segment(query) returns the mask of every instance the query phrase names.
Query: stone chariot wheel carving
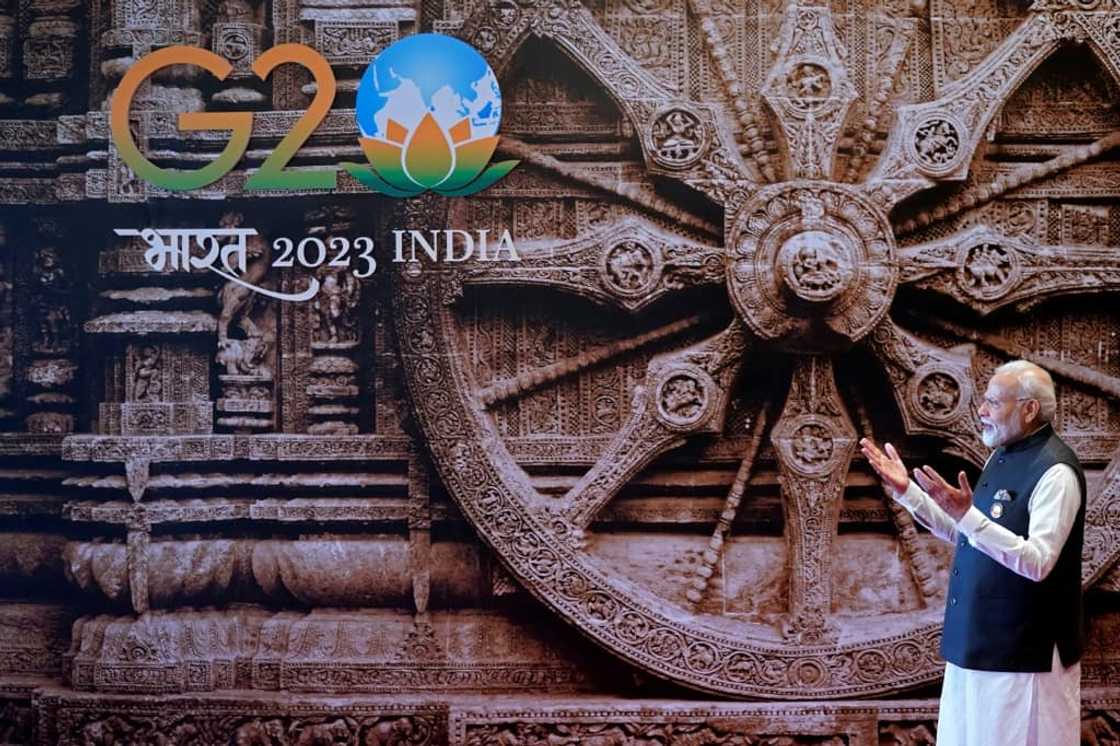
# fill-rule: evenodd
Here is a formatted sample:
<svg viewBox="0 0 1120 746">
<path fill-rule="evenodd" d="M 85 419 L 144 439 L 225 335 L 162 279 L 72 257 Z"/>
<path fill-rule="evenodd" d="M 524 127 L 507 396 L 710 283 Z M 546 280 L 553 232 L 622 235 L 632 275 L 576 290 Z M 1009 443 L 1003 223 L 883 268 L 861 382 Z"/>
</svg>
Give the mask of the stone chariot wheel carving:
<svg viewBox="0 0 1120 746">
<path fill-rule="evenodd" d="M 772 97 L 774 149 L 754 144 L 764 113 L 747 111 L 729 71 L 720 68 L 729 91 L 727 121 L 744 122 L 742 164 L 726 158 L 687 107 L 627 98 L 629 89 L 616 81 L 612 93 L 632 120 L 654 122 L 647 112 L 665 108 L 653 131 L 637 133 L 650 166 L 674 166 L 674 176 L 724 207 L 724 228 L 704 224 L 679 197 L 643 197 L 639 188 L 615 186 L 597 172 L 542 156 L 533 167 L 600 192 L 625 218 L 576 222 L 566 236 L 526 254 L 518 267 L 425 265 L 395 276 L 395 316 L 402 361 L 418 420 L 442 480 L 468 520 L 528 591 L 603 647 L 642 670 L 693 688 L 722 695 L 782 699 L 837 698 L 898 692 L 937 680 L 944 667 L 938 656 L 942 607 L 937 558 L 905 512 L 881 504 L 916 588 L 913 602 L 878 613 L 839 609 L 838 553 L 847 546 L 839 528 L 859 438 L 873 427 L 866 410 L 884 402 L 858 402 L 837 371 L 857 355 L 892 392 L 896 424 L 906 436 L 932 436 L 942 452 L 979 465 L 987 454 L 979 439 L 976 349 L 903 327 L 900 287 L 940 295 L 980 315 L 1018 302 L 1086 291 L 1064 280 L 1077 262 L 1097 273 L 1092 293 L 1120 288 L 1120 265 L 1115 256 L 999 239 L 985 228 L 985 242 L 903 235 L 895 204 L 960 170 L 974 154 L 960 114 L 900 117 L 882 155 L 838 152 L 839 129 L 854 91 L 832 40 L 827 7 L 787 18 L 771 84 L 786 86 Z M 740 466 L 711 511 L 673 505 L 664 515 L 687 514 L 688 537 L 665 530 L 641 547 L 663 572 L 657 583 L 622 562 L 598 528 L 619 503 L 642 471 L 682 445 L 696 442 Z M 734 598 L 734 523 L 753 471 L 765 457 L 781 506 L 783 529 L 766 547 L 781 547 L 753 592 L 773 589 L 775 614 L 754 611 L 765 600 Z M 583 302 L 634 322 L 612 338 L 556 342 L 549 355 L 538 354 L 541 322 L 507 322 L 523 295 L 493 294 L 484 321 L 472 303 L 503 283 L 570 295 L 555 315 Z M 468 200 L 415 200 L 401 210 L 399 228 L 470 227 L 490 211 L 484 195 Z M 622 70 L 620 52 L 588 49 L 590 16 L 558 10 L 526 22 L 554 32 L 586 70 L 605 59 Z M 563 420 L 539 396 L 573 380 L 597 430 L 566 439 Z M 1116 560 L 1116 533 L 1105 519 L 1088 522 L 1086 584 Z M 532 469 L 555 457 L 586 469 L 569 488 L 541 488 Z M 932 211 L 927 225 L 995 198 L 990 184 Z M 788 385 L 752 405 L 749 388 L 761 366 L 782 371 Z M 977 70 L 981 75 L 1041 36 L 1014 36 Z M 509 413 L 548 422 L 531 438 L 512 431 Z M 699 288 L 722 301 L 717 309 L 672 302 Z M 647 354 L 644 370 L 610 374 L 639 349 Z M 595 389 L 597 370 L 626 392 L 616 399 Z M 486 10 L 465 25 L 465 35 L 498 25 Z M 811 65 L 797 34 L 824 40 Z M 966 79 L 934 111 L 961 105 Z M 517 350 L 525 340 L 528 362 L 494 366 Z M 1120 515 L 1117 506 L 1090 502 L 1090 515 Z M 719 46 L 711 20 L 700 18 L 708 45 Z M 661 317 L 633 299 L 656 295 Z M 980 80 L 984 103 L 991 100 L 994 83 Z M 991 111 L 1014 92 L 1008 82 Z"/>
</svg>

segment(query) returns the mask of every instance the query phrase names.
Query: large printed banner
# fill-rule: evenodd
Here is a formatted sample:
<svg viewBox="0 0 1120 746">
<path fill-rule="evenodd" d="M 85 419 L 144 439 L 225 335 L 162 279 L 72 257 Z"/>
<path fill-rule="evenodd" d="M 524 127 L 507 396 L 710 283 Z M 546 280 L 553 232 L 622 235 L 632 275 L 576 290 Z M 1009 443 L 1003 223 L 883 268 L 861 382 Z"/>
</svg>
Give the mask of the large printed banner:
<svg viewBox="0 0 1120 746">
<path fill-rule="evenodd" d="M 1057 382 L 1056 427 L 1088 472 L 1082 578 L 1092 627 L 1082 683 L 1095 691 L 1094 738 L 1119 740 L 1115 597 L 1120 588 L 1120 353 L 1114 297 L 1120 287 L 1120 13 L 1114 0 L 790 0 L 0 0 L 0 698 L 38 722 L 61 722 L 44 743 L 189 743 L 186 715 L 204 743 L 615 743 L 920 744 L 934 741 L 933 697 L 945 669 L 939 651 L 953 551 L 886 494 L 858 444 L 865 437 L 894 446 L 905 463 L 975 480 L 990 452 L 983 439 L 985 383 L 999 364 L 1022 357 L 1048 368 Z M 480 704 L 449 717 L 447 697 L 590 692 L 604 700 L 641 694 L 662 704 L 489 711 Z M 688 709 L 680 686 L 713 697 L 778 701 Z M 215 696 L 180 708 L 96 697 Z M 277 704 L 292 692 L 320 696 L 298 717 Z M 997 500 L 990 522 L 1014 514 L 1012 500 Z"/>
</svg>

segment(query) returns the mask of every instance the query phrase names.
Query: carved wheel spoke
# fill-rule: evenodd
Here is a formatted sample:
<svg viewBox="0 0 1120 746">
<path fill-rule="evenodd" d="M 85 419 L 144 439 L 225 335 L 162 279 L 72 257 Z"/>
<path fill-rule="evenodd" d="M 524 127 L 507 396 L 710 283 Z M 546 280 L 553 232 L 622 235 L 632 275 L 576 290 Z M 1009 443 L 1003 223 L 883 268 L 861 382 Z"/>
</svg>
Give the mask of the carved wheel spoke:
<svg viewBox="0 0 1120 746">
<path fill-rule="evenodd" d="M 527 41 L 527 30 L 550 40 L 592 75 L 644 135 L 640 142 L 647 166 L 653 172 L 682 181 L 700 190 L 726 196 L 725 181 L 750 182 L 749 174 L 740 154 L 734 150 L 734 139 L 715 106 L 705 102 L 688 100 L 678 95 L 677 86 L 666 83 L 648 70 L 621 46 L 618 39 L 607 31 L 587 7 L 578 2 L 546 4 L 525 12 L 508 2 L 483 6 L 465 23 L 462 36 L 490 55 L 494 69 L 503 71 L 519 47 Z M 758 158 L 765 161 L 769 156 L 763 152 Z"/>
<path fill-rule="evenodd" d="M 778 178 L 758 114 L 748 102 L 745 89 L 734 64 L 726 42 L 722 37 L 714 19 L 710 0 L 690 0 L 690 7 L 699 19 L 705 47 L 716 63 L 716 70 L 725 93 L 735 114 L 743 144 L 740 149 L 743 155 L 752 161 L 763 181 L 772 182 Z"/>
<path fill-rule="evenodd" d="M 638 218 L 626 218 L 591 235 L 564 243 L 537 241 L 519 246 L 520 261 L 475 262 L 458 270 L 456 280 L 464 286 L 483 285 L 543 286 L 575 294 L 599 303 L 617 306 L 632 312 L 640 310 L 676 291 L 691 287 L 720 284 L 725 278 L 723 250 L 674 235 Z"/>
<path fill-rule="evenodd" d="M 567 377 L 572 376 L 594 367 L 608 363 L 620 357 L 696 328 L 705 320 L 704 315 L 697 315 L 667 324 L 637 336 L 588 349 L 575 356 L 523 372 L 515 376 L 494 381 L 478 391 L 478 400 L 487 407 L 514 399 Z"/>
<path fill-rule="evenodd" d="M 730 328 L 710 339 L 678 352 L 659 356 L 650 363 L 645 380 L 635 391 L 630 417 L 595 465 L 567 494 L 570 521 L 578 529 L 583 529 L 634 475 L 659 455 L 684 443 L 688 436 L 699 434 L 714 434 L 722 431 L 730 389 L 740 368 L 747 345 L 745 331 L 737 321 Z"/>
<path fill-rule="evenodd" d="M 785 142 L 792 178 L 818 179 L 834 177 L 834 164 L 840 132 L 851 106 L 857 95 L 842 59 L 831 11 L 828 6 L 813 7 L 791 2 L 786 10 L 781 32 L 781 49 L 762 89 L 762 94 L 779 121 Z"/>
<path fill-rule="evenodd" d="M 789 584 L 789 613 L 782 625 L 783 636 L 799 643 L 816 644 L 835 639 L 837 630 L 830 621 L 832 598 L 833 548 L 847 473 L 856 446 L 857 434 L 843 406 L 835 384 L 831 359 L 816 355 L 799 361 L 793 375 L 790 391 L 779 423 L 770 435 L 779 463 L 790 567 Z"/>
<path fill-rule="evenodd" d="M 888 317 L 879 324 L 871 336 L 873 350 L 885 367 L 907 433 L 936 436 L 948 440 L 947 451 L 977 464 L 983 463 L 987 450 L 979 438 L 980 429 L 974 385 L 975 378 L 972 363 L 973 350 L 964 348 L 944 349 L 928 343 L 905 331 Z"/>
<path fill-rule="evenodd" d="M 951 335 L 967 343 L 974 343 L 1006 359 L 1026 359 L 1048 368 L 1055 375 L 1068 381 L 1074 382 L 1104 397 L 1120 398 L 1120 378 L 1107 374 L 1088 366 L 1066 360 L 1056 359 L 1036 354 L 1026 347 L 999 334 L 982 332 L 940 319 L 927 318 L 914 320 L 918 323 L 923 323 L 931 328 Z"/>
<path fill-rule="evenodd" d="M 762 435 L 767 421 L 766 408 L 761 408 L 753 419 L 751 432 L 743 457 L 725 501 L 716 526 L 702 557 L 702 562 L 696 567 L 690 587 L 686 592 L 686 598 L 695 605 L 701 602 L 718 565 L 722 559 L 726 545 L 726 541 L 748 483 L 753 465 L 762 441 Z"/>
<path fill-rule="evenodd" d="M 998 46 L 970 75 L 947 86 L 938 100 L 899 107 L 897 122 L 882 154 L 865 186 L 888 209 L 909 196 L 933 186 L 938 181 L 961 181 L 968 175 L 970 162 L 993 118 L 1024 80 L 1064 42 L 1098 34 L 1099 20 L 1092 14 L 1056 14 L 1038 13 L 1032 15 Z"/>
<path fill-rule="evenodd" d="M 985 226 L 979 226 L 964 233 L 908 248 L 900 252 L 901 282 L 949 297 L 983 316 L 1006 306 L 1014 306 L 1021 311 L 1048 299 L 1064 295 L 1112 292 L 1120 289 L 1120 254 L 1115 247 L 1067 246 L 1042 245 L 1025 238 L 1011 237 Z"/>
</svg>

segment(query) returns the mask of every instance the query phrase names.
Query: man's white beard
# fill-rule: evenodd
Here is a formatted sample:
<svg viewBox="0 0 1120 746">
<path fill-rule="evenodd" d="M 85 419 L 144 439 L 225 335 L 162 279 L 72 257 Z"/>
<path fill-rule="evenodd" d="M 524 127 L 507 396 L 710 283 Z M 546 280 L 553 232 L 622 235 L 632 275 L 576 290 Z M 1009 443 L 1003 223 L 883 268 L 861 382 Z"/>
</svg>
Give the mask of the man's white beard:
<svg viewBox="0 0 1120 746">
<path fill-rule="evenodd" d="M 985 446 L 989 448 L 995 448 L 1001 445 L 1005 442 L 1005 434 L 1002 429 L 998 425 L 990 424 L 986 426 L 982 426 L 981 433 L 981 439 Z"/>
</svg>

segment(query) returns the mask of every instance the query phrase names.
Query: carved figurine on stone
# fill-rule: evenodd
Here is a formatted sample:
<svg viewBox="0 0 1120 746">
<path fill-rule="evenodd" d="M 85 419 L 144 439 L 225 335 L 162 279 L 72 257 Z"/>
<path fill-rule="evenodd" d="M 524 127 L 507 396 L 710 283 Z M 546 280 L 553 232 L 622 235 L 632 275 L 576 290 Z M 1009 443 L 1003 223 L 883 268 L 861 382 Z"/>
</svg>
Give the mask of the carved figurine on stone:
<svg viewBox="0 0 1120 746">
<path fill-rule="evenodd" d="M 219 5 L 218 12 L 219 18 L 224 21 L 228 21 L 257 22 L 256 14 L 247 0 L 225 0 Z"/>
<path fill-rule="evenodd" d="M 880 727 L 880 743 L 886 746 L 935 746 L 935 736 L 928 726 L 924 724 L 900 724 L 893 723 Z"/>
<path fill-rule="evenodd" d="M 221 308 L 218 323 L 218 350 L 216 361 L 224 366 L 228 375 L 254 375 L 268 377 L 273 374 L 268 361 L 275 339 L 272 334 L 262 329 L 254 320 L 253 315 L 263 312 L 261 295 L 237 282 L 229 281 L 218 292 L 218 301 Z M 242 280 L 247 284 L 259 287 L 270 265 L 270 250 L 262 238 L 254 236 L 247 239 L 248 267 Z M 221 220 L 221 227 L 239 227 L 243 219 L 239 213 L 227 213 Z M 230 326 L 235 326 L 244 333 L 244 338 L 230 338 Z"/>
<path fill-rule="evenodd" d="M 51 246 L 43 246 L 37 251 L 36 258 L 37 278 L 42 285 L 57 286 L 64 284 L 66 278 L 58 248 Z"/>
<path fill-rule="evenodd" d="M 333 343 L 353 341 L 357 338 L 355 312 L 360 298 L 360 282 L 349 272 L 330 272 L 322 278 L 320 289 L 313 303 L 316 337 L 318 341 Z"/>
<path fill-rule="evenodd" d="M 115 744 L 129 742 L 129 736 L 135 728 L 118 716 L 112 716 L 105 719 L 92 722 L 85 725 L 81 731 L 82 746 L 111 746 Z"/>
<path fill-rule="evenodd" d="M 161 392 L 161 384 L 159 378 L 159 362 L 160 352 L 158 346 L 148 345 L 141 350 L 134 374 L 134 397 L 135 401 L 158 400 Z"/>
<path fill-rule="evenodd" d="M 353 720 L 340 718 L 329 722 L 313 724 L 300 724 L 292 726 L 293 746 L 340 746 L 351 743 L 351 733 L 357 727 Z"/>
<path fill-rule="evenodd" d="M 360 746 L 405 746 L 411 744 L 425 742 L 427 734 L 425 730 L 417 728 L 409 718 L 403 717 L 395 719 L 379 721 L 367 730 L 364 730 Z"/>
<path fill-rule="evenodd" d="M 704 398 L 700 385 L 697 381 L 689 377 L 679 376 L 670 380 L 665 387 L 663 402 L 664 408 L 668 411 L 683 416 L 689 416 L 703 406 Z"/>
<path fill-rule="evenodd" d="M 39 333 L 34 342 L 33 347 L 37 352 L 57 352 L 66 349 L 70 335 L 70 327 L 71 319 L 69 311 L 65 306 L 50 306 L 44 309 L 40 309 L 39 320 Z"/>
<path fill-rule="evenodd" d="M 653 270 L 653 260 L 648 249 L 634 242 L 626 241 L 615 247 L 609 255 L 607 261 L 609 270 L 614 281 L 619 287 L 629 291 L 640 289 L 647 283 L 649 275 Z"/>
<path fill-rule="evenodd" d="M 289 743 L 283 723 L 279 718 L 266 721 L 254 720 L 240 725 L 234 734 L 233 739 L 235 746 L 276 746 Z"/>
</svg>

